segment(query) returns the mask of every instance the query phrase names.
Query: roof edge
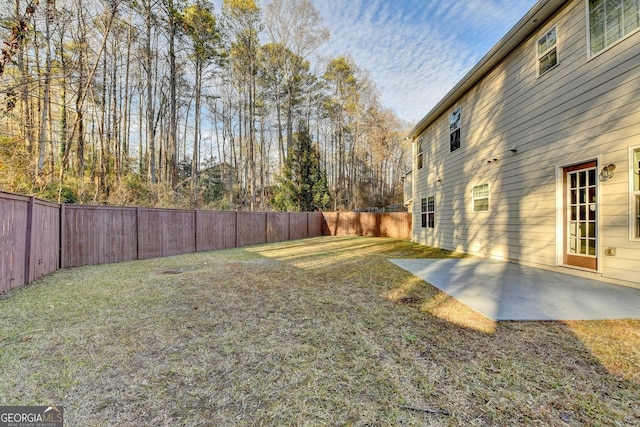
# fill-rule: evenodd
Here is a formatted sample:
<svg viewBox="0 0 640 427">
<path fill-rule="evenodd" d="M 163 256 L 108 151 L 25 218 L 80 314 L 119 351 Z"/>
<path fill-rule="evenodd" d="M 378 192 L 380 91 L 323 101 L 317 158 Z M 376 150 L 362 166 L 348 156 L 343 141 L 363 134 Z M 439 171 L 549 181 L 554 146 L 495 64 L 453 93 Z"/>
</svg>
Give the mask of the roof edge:
<svg viewBox="0 0 640 427">
<path fill-rule="evenodd" d="M 413 140 L 441 115 L 451 107 L 460 97 L 485 76 L 510 53 L 535 31 L 568 0 L 540 0 L 516 24 L 450 91 L 442 98 L 440 102 L 415 125 L 408 134 L 407 138 Z"/>
</svg>

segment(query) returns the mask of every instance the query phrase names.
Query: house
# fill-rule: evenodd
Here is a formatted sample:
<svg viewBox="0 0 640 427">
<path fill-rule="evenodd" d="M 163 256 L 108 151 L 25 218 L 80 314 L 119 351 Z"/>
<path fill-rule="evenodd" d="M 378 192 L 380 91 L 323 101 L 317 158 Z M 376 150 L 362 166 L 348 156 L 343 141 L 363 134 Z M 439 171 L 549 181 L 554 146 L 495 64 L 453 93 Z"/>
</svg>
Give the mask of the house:
<svg viewBox="0 0 640 427">
<path fill-rule="evenodd" d="M 601 279 L 640 288 L 640 0 L 540 0 L 476 66 L 410 131 L 409 137 L 413 142 L 413 167 L 411 172 L 413 225 L 412 239 L 424 244 L 490 258 L 507 260 L 591 278 Z"/>
</svg>

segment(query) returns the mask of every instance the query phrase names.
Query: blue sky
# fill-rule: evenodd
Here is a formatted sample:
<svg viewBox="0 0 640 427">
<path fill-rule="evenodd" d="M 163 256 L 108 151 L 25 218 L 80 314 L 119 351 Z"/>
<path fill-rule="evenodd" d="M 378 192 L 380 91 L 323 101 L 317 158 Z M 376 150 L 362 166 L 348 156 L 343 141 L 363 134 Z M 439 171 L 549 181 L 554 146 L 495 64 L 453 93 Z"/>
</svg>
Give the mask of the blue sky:
<svg viewBox="0 0 640 427">
<path fill-rule="evenodd" d="M 394 110 L 401 119 L 414 123 L 421 119 L 537 2 L 537 0 L 311 0 L 331 34 L 331 39 L 317 51 L 324 59 L 332 59 L 342 55 L 350 55 L 359 67 L 366 70 L 375 82 L 380 93 L 383 106 Z M 272 0 L 255 0 L 264 12 L 265 7 Z M 221 10 L 222 0 L 213 0 L 217 11 Z"/>
<path fill-rule="evenodd" d="M 359 67 L 368 70 L 380 91 L 382 104 L 394 110 L 400 117 L 413 123 L 422 118 L 535 4 L 534 0 L 311 0 L 323 19 L 324 25 L 331 31 L 331 40 L 319 50 L 322 55 L 331 58 L 341 55 L 350 55 Z M 262 5 L 270 2 L 263 0 Z"/>
</svg>

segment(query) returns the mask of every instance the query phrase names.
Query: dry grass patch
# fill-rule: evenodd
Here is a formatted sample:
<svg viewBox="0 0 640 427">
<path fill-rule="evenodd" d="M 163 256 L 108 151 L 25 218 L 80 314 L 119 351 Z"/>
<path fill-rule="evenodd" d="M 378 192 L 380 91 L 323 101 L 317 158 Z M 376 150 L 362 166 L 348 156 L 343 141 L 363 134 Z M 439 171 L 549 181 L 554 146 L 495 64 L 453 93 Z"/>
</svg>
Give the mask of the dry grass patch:
<svg viewBox="0 0 640 427">
<path fill-rule="evenodd" d="M 491 322 L 392 264 L 387 258 L 442 257 L 455 255 L 399 240 L 367 238 L 319 238 L 136 262 L 64 270 L 7 295 L 0 300 L 0 391 L 4 404 L 63 404 L 69 426 L 208 425 L 632 425 L 640 423 L 638 364 L 638 321 L 556 323 L 552 322 Z"/>
</svg>

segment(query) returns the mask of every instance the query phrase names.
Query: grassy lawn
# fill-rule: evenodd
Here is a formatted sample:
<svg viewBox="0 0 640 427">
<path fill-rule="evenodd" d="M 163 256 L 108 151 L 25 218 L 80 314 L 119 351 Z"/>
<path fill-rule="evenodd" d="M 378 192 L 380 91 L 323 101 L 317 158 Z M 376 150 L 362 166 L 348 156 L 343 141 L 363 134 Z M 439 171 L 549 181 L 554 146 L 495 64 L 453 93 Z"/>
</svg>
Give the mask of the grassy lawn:
<svg viewBox="0 0 640 427">
<path fill-rule="evenodd" d="M 326 237 L 160 259 L 63 270 L 0 298 L 0 405 L 63 405 L 68 426 L 213 425 L 441 425 L 445 426 L 570 425 L 640 425 L 640 320 L 588 322 L 491 322 L 386 260 L 390 258 L 445 257 L 456 255 L 396 239 Z"/>
</svg>

